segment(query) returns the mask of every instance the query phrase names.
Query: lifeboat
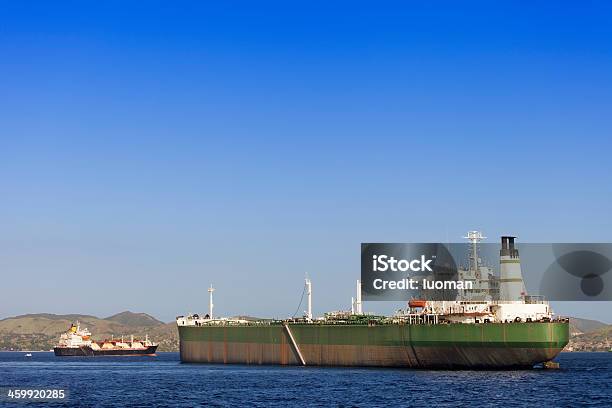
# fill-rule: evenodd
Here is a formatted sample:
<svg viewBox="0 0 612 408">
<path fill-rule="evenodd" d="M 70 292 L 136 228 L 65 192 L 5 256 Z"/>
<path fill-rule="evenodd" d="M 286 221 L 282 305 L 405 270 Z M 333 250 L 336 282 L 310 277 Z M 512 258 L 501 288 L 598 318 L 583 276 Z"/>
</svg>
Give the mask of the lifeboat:
<svg viewBox="0 0 612 408">
<path fill-rule="evenodd" d="M 423 300 L 411 299 L 408 304 L 410 308 L 424 308 L 426 305 L 426 300 Z"/>
</svg>

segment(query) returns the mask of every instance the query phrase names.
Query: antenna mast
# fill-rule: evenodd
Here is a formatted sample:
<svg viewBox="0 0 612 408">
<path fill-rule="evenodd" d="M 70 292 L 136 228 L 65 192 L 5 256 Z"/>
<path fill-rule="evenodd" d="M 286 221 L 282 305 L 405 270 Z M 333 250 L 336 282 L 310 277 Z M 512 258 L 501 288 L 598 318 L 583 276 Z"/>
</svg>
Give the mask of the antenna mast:
<svg viewBox="0 0 612 408">
<path fill-rule="evenodd" d="M 470 269 L 474 272 L 477 279 L 481 279 L 479 265 L 478 246 L 479 242 L 487 238 L 479 231 L 474 231 L 469 231 L 464 238 L 469 240 L 471 245 L 470 252 Z"/>
</svg>

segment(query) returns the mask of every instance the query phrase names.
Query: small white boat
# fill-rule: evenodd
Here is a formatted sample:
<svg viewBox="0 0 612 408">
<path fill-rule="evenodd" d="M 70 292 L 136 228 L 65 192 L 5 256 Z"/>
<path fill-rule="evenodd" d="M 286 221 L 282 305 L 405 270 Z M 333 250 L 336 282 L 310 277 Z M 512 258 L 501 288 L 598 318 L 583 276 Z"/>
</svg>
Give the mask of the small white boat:
<svg viewBox="0 0 612 408">
<path fill-rule="evenodd" d="M 26 352 L 25 357 L 32 357 L 32 354 L 31 353 L 27 353 Z"/>
</svg>

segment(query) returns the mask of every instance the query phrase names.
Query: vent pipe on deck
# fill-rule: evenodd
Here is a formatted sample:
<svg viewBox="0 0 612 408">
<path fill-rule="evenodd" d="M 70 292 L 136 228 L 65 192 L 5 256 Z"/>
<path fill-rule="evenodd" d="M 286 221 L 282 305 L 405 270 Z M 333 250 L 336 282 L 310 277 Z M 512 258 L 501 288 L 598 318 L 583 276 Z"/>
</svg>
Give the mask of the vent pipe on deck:
<svg viewBox="0 0 612 408">
<path fill-rule="evenodd" d="M 360 280 L 357 280 L 356 309 L 356 314 L 360 315 L 363 314 L 362 307 L 361 288 L 361 284 Z"/>
<path fill-rule="evenodd" d="M 213 287 L 211 283 L 209 290 L 208 288 L 209 296 L 209 318 L 212 319 L 213 319 L 213 293 L 215 289 Z"/>
<path fill-rule="evenodd" d="M 306 288 L 307 292 L 307 314 L 306 316 L 308 321 L 311 321 L 313 317 L 312 310 L 312 287 L 310 279 L 306 278 L 305 281 Z"/>
</svg>

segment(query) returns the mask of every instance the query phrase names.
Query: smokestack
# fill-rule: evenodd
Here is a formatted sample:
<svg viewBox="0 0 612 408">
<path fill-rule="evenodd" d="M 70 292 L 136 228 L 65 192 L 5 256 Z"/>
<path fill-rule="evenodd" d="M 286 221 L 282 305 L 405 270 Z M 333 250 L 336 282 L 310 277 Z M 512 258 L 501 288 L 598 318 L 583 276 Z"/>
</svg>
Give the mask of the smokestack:
<svg viewBox="0 0 612 408">
<path fill-rule="evenodd" d="M 502 236 L 501 239 L 502 243 L 502 247 L 500 251 L 500 256 L 508 256 L 512 258 L 519 258 L 518 249 L 515 249 L 515 238 L 517 237 L 511 236 Z"/>
<path fill-rule="evenodd" d="M 526 294 L 522 273 L 520 261 L 519 252 L 515 247 L 515 236 L 501 236 L 500 264 L 500 300 L 505 301 L 523 301 Z"/>
</svg>

